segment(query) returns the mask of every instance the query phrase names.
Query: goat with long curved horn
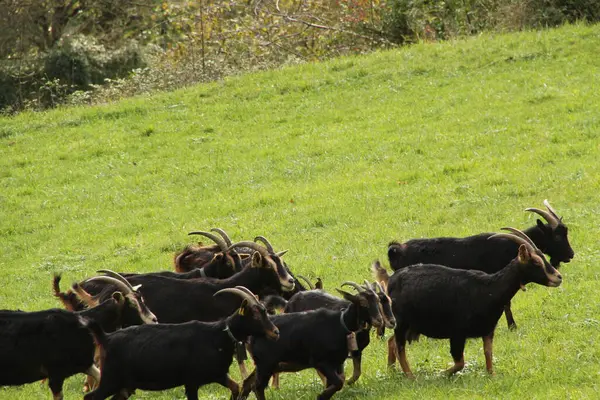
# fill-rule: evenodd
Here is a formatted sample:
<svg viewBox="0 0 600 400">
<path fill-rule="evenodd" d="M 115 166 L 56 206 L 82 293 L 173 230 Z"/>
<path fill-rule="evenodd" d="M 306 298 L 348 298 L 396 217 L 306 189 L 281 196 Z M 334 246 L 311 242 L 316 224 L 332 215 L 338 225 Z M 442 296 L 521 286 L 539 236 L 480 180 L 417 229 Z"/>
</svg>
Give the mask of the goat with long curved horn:
<svg viewBox="0 0 600 400">
<path fill-rule="evenodd" d="M 360 293 L 361 292 L 365 291 L 366 289 L 354 282 L 350 281 L 347 281 L 343 283 L 342 282 L 341 286 L 350 286 L 352 287 Z"/>
<path fill-rule="evenodd" d="M 233 288 L 228 288 L 222 289 L 216 292 L 213 296 L 223 293 L 230 293 L 235 294 L 241 297 L 246 300 L 249 304 L 260 305 L 260 304 L 256 298 L 249 289 L 242 286 L 237 286 Z"/>
<path fill-rule="evenodd" d="M 552 213 L 536 208 L 526 208 L 525 211 L 528 211 L 536 213 L 544 218 L 549 224 L 553 229 L 557 227 L 560 221 L 552 215 Z"/>
<path fill-rule="evenodd" d="M 188 235 L 201 235 L 206 237 L 210 239 L 218 245 L 220 249 L 224 252 L 227 251 L 229 246 L 226 243 L 222 238 L 215 235 L 209 232 L 201 231 L 192 231 L 194 232 L 189 232 Z"/>
<path fill-rule="evenodd" d="M 120 281 L 124 284 L 128 286 L 133 292 L 137 289 L 131 285 L 131 283 L 120 274 L 114 271 L 107 269 L 101 269 L 96 272 L 101 273 L 103 273 L 108 276 L 112 277 Z"/>
<path fill-rule="evenodd" d="M 219 234 L 223 239 L 227 245 L 227 247 L 231 246 L 232 244 L 232 242 L 230 238 L 224 230 L 220 228 L 212 228 L 211 231 L 219 233 Z"/>
<path fill-rule="evenodd" d="M 105 282 L 111 284 L 112 284 L 125 294 L 129 294 L 135 291 L 133 289 L 130 285 L 127 285 L 120 280 L 109 276 L 97 276 L 86 280 L 85 282 L 94 282 L 92 281 Z"/>
<path fill-rule="evenodd" d="M 268 249 L 262 246 L 257 243 L 250 241 L 240 241 L 242 242 L 237 242 L 233 244 L 226 249 L 229 250 L 233 249 L 237 247 L 247 247 L 252 249 L 258 252 L 263 256 L 266 257 L 270 256 Z"/>
<path fill-rule="evenodd" d="M 299 274 L 296 275 L 296 277 L 301 279 L 305 281 L 310 289 L 310 290 L 314 290 L 315 288 L 313 284 L 311 283 L 309 279 Z"/>
<path fill-rule="evenodd" d="M 562 219 L 556 212 L 550 204 L 546 198 L 543 202 L 543 203 L 551 214 L 558 220 L 562 220 Z"/>
<path fill-rule="evenodd" d="M 502 230 L 506 230 L 511 232 L 515 235 L 527 241 L 535 250 L 539 250 L 538 248 L 532 240 L 523 232 L 515 228 L 509 227 L 503 227 Z"/>
<path fill-rule="evenodd" d="M 267 249 L 271 254 L 275 253 L 274 249 L 271 243 L 263 236 L 259 236 L 261 235 L 254 237 L 254 242 L 258 242 L 259 241 L 265 244 L 265 245 Z"/>
</svg>

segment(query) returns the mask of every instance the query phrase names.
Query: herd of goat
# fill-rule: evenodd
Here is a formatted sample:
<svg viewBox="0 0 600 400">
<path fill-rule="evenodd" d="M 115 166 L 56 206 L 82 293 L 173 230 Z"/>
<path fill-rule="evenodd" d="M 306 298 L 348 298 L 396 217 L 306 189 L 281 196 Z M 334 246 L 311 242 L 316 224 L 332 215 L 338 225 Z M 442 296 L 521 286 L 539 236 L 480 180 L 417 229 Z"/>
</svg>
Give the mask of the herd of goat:
<svg viewBox="0 0 600 400">
<path fill-rule="evenodd" d="M 0 315 L 0 386 L 14 386 L 46 379 L 55 399 L 61 399 L 64 379 L 79 373 L 87 374 L 84 399 L 128 399 L 137 389 L 155 391 L 184 386 L 187 399 L 198 399 L 198 388 L 209 383 L 218 383 L 230 390 L 232 399 L 245 399 L 251 391 L 261 400 L 270 380 L 278 387 L 280 373 L 314 368 L 325 384 L 317 399 L 329 399 L 346 384 L 343 365 L 349 356 L 353 362 L 353 374 L 346 383 L 353 384 L 361 376 L 361 354 L 369 344 L 372 328 L 382 337 L 386 328 L 394 332 L 388 343 L 388 366 L 394 366 L 397 360 L 407 377 L 413 376 L 406 357 L 406 345 L 420 336 L 450 340 L 450 352 L 455 364 L 445 372 L 452 374 L 464 368 L 463 350 L 467 338 L 482 338 L 487 371 L 493 374 L 492 349 L 495 326 L 504 311 L 510 329 L 516 326 L 510 307 L 512 297 L 529 282 L 557 288 L 562 282 L 558 267 L 575 256 L 568 240 L 567 228 L 550 204 L 544 200 L 545 209 L 527 208 L 545 219 L 523 231 L 513 228 L 503 228 L 507 233 L 485 233 L 463 238 L 414 239 L 403 243 L 393 242 L 388 245 L 388 259 L 394 273 L 390 275 L 377 260 L 372 266 L 375 282 L 345 282 L 355 293 L 336 288 L 341 297 L 326 293 L 320 280 L 314 285 L 301 275 L 294 276 L 282 258 L 286 251 L 277 252 L 266 238 L 259 236 L 254 240 L 234 243 L 222 229 L 189 233 L 205 236 L 215 244 L 189 246 L 174 256 L 175 270 L 140 274 L 100 270 L 98 275 L 73 285 L 67 292 L 60 289 L 60 274 L 53 277 L 53 292 L 65 308 L 31 312 L 1 310 Z M 244 382 L 240 385 L 230 378 L 229 369 L 235 356 Z M 246 370 L 247 353 L 251 355 L 255 368 L 250 374 Z"/>
</svg>

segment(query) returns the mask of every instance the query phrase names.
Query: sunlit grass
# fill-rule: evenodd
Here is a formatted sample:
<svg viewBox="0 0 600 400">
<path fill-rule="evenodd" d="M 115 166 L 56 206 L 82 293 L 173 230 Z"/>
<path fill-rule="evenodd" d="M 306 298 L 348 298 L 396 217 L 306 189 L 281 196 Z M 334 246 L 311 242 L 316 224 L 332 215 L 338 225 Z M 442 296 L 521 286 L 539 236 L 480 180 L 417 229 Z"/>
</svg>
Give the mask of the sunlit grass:
<svg viewBox="0 0 600 400">
<path fill-rule="evenodd" d="M 398 50 L 243 76 L 182 91 L 126 100 L 112 105 L 63 109 L 40 114 L 26 113 L 0 123 L 0 308 L 34 310 L 58 306 L 49 289 L 53 271 L 63 272 L 65 285 L 106 267 L 124 271 L 150 271 L 171 268 L 173 252 L 190 242 L 187 231 L 222 226 L 236 241 L 265 234 L 278 249 L 291 249 L 286 258 L 293 270 L 310 277 L 322 277 L 328 290 L 348 279 L 361 280 L 369 276 L 369 265 L 376 258 L 385 258 L 386 245 L 391 239 L 480 233 L 508 225 L 524 228 L 534 223 L 534 216 L 523 211 L 527 207 L 540 207 L 547 197 L 569 226 L 576 258 L 562 270 L 566 282 L 558 289 L 535 287 L 517 295 L 512 305 L 519 331 L 510 333 L 501 318 L 494 345 L 497 377 L 486 376 L 480 339 L 467 342 L 466 370 L 450 380 L 439 373 L 451 363 L 448 342 L 424 339 L 408 348 L 408 358 L 418 378 L 414 382 L 386 369 L 385 344 L 375 338 L 365 353 L 363 375 L 355 387 L 344 388 L 335 398 L 597 398 L 600 369 L 598 271 L 600 156 L 600 26 L 572 26 L 550 31 L 487 36 L 440 44 L 421 44 Z M 322 386 L 314 371 L 282 376 L 282 390 L 266 392 L 269 399 L 315 398 Z M 46 385 L 38 383 L 0 390 L 1 399 L 52 398 Z M 137 392 L 136 398 L 171 399 L 185 397 L 182 389 L 161 393 Z M 66 399 L 79 398 L 83 378 L 77 375 L 65 384 Z M 201 390 L 202 397 L 226 399 L 227 390 L 214 384 Z"/>
</svg>

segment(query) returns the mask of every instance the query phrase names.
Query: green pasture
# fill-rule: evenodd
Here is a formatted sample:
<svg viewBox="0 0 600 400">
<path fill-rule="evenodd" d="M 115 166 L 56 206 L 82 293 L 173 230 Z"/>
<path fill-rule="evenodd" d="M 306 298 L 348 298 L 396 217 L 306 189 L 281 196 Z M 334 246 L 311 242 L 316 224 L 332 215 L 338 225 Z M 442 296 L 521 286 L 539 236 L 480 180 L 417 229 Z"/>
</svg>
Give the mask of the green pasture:
<svg viewBox="0 0 600 400">
<path fill-rule="evenodd" d="M 265 235 L 278 250 L 290 249 L 285 258 L 293 272 L 322 279 L 330 291 L 344 281 L 368 279 L 371 261 L 385 258 L 388 241 L 445 235 L 462 236 L 512 226 L 523 229 L 535 223 L 535 215 L 523 211 L 527 207 L 540 207 L 547 198 L 568 225 L 576 258 L 561 268 L 565 284 L 555 289 L 532 285 L 516 295 L 512 305 L 519 330 L 510 333 L 503 316 L 496 332 L 494 352 L 496 377 L 486 375 L 481 340 L 469 340 L 465 353 L 466 369 L 450 379 L 440 373 L 451 364 L 448 341 L 425 339 L 408 347 L 408 358 L 418 379 L 411 381 L 386 368 L 385 344 L 375 338 L 365 353 L 362 377 L 354 387 L 345 387 L 335 399 L 598 398 L 600 394 L 600 296 L 599 292 L 600 164 L 600 26 L 575 25 L 549 31 L 483 36 L 459 41 L 429 44 L 236 77 L 175 92 L 128 99 L 109 105 L 60 109 L 43 113 L 25 113 L 0 121 L 0 308 L 34 310 L 60 306 L 51 294 L 51 273 L 63 272 L 63 287 L 102 268 L 131 272 L 171 269 L 173 252 L 194 241 L 185 234 L 192 230 L 225 229 L 235 241 Z M 282 390 L 267 390 L 268 399 L 314 399 L 322 387 L 314 371 L 281 376 Z M 52 399 L 46 384 L 36 383 L 18 388 L 0 388 L 0 399 Z M 161 393 L 137 392 L 136 399 L 184 399 L 183 388 Z M 81 398 L 82 376 L 75 376 L 65 383 L 65 400 Z M 200 390 L 204 398 L 227 399 L 228 390 L 213 384 Z"/>
</svg>

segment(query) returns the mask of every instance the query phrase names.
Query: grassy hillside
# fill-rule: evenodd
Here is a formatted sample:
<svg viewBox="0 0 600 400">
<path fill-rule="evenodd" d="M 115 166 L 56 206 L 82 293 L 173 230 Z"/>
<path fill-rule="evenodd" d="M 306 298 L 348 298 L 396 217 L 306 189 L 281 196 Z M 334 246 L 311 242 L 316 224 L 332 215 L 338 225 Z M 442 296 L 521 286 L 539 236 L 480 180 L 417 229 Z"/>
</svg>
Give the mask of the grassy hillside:
<svg viewBox="0 0 600 400">
<path fill-rule="evenodd" d="M 291 249 L 286 258 L 292 270 L 311 277 L 321 277 L 330 291 L 345 279 L 364 280 L 374 259 L 384 257 L 389 240 L 446 235 L 467 235 L 511 226 L 526 228 L 534 223 L 535 216 L 522 210 L 540 206 L 547 197 L 568 224 L 576 259 L 563 267 L 564 284 L 556 290 L 532 285 L 513 300 L 513 310 L 519 329 L 509 333 L 503 317 L 495 336 L 496 377 L 486 377 L 480 339 L 467 344 L 465 372 L 447 380 L 439 372 L 451 364 L 448 341 L 423 340 L 408 347 L 408 358 L 418 378 L 413 382 L 385 369 L 384 344 L 375 338 L 365 354 L 364 375 L 355 387 L 345 389 L 334 398 L 562 398 L 598 398 L 600 369 L 598 269 L 600 162 L 600 26 L 572 26 L 550 31 L 480 37 L 451 43 L 415 45 L 404 49 L 238 77 L 177 92 L 126 100 L 114 105 L 62 109 L 40 114 L 26 113 L 0 122 L 0 308 L 34 310 L 57 306 L 50 289 L 51 273 L 61 271 L 66 283 L 88 276 L 101 267 L 130 272 L 171 269 L 172 253 L 190 242 L 187 231 L 222 226 L 236 241 L 264 234 L 279 249 Z M 314 398 L 322 386 L 314 372 L 282 376 L 282 390 L 267 392 L 269 399 Z M 47 386 L 37 383 L 18 388 L 0 389 L 0 399 L 52 398 Z M 137 398 L 167 399 L 184 398 L 183 389 L 162 393 L 138 393 Z M 82 376 L 67 381 L 66 399 L 80 398 Z M 200 391 L 206 397 L 225 399 L 228 391 L 214 385 Z"/>
</svg>

